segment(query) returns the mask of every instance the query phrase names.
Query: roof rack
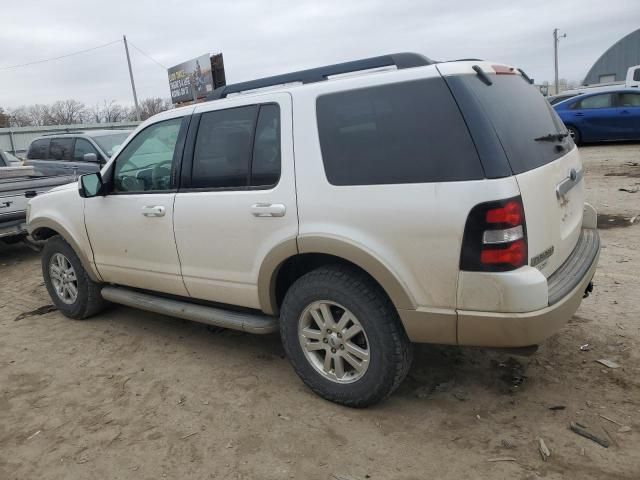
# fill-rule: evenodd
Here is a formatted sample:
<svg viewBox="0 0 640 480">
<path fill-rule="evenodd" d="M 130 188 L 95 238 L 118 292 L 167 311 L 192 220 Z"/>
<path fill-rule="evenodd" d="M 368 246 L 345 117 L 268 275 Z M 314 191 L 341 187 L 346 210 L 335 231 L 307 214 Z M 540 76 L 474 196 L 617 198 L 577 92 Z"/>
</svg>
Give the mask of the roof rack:
<svg viewBox="0 0 640 480">
<path fill-rule="evenodd" d="M 298 71 L 219 87 L 207 96 L 207 101 L 224 98 L 228 95 L 234 93 L 290 83 L 301 83 L 305 84 L 323 81 L 331 76 L 391 66 L 396 66 L 397 69 L 403 69 L 430 65 L 437 63 L 421 54 L 405 52 L 380 56 Z"/>
<path fill-rule="evenodd" d="M 87 132 L 83 130 L 62 129 L 55 132 L 47 133 L 42 134 L 41 136 L 52 136 L 68 134 L 83 134 Z"/>
</svg>

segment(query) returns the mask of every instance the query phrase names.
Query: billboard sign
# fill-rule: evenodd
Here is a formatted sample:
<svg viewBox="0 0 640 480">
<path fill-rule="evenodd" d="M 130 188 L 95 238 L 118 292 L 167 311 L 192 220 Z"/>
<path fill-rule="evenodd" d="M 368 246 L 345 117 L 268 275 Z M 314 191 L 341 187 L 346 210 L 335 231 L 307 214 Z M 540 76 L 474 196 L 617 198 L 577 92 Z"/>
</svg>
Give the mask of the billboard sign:
<svg viewBox="0 0 640 480">
<path fill-rule="evenodd" d="M 172 102 L 175 104 L 205 97 L 213 91 L 214 85 L 209 53 L 201 56 L 172 67 L 168 69 L 168 75 Z"/>
</svg>

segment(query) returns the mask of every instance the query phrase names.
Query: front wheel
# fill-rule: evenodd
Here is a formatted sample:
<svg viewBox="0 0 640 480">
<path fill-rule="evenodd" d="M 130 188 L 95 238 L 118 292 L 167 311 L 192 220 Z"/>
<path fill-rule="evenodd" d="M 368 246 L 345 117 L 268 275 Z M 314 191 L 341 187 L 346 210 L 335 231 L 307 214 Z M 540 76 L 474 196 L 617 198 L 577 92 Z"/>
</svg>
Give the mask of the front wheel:
<svg viewBox="0 0 640 480">
<path fill-rule="evenodd" d="M 56 236 L 47 241 L 42 252 L 42 269 L 44 281 L 49 294 L 56 307 L 66 316 L 73 319 L 85 319 L 101 311 L 106 304 L 101 295 L 101 284 L 91 280 L 71 246 L 60 237 Z"/>
<path fill-rule="evenodd" d="M 296 372 L 313 391 L 327 400 L 353 407 L 364 407 L 377 403 L 391 394 L 400 384 L 408 372 L 412 358 L 412 347 L 401 324 L 395 309 L 379 286 L 363 273 L 355 269 L 341 266 L 326 266 L 308 273 L 295 282 L 286 294 L 282 307 L 280 322 L 281 337 L 288 356 Z"/>
</svg>

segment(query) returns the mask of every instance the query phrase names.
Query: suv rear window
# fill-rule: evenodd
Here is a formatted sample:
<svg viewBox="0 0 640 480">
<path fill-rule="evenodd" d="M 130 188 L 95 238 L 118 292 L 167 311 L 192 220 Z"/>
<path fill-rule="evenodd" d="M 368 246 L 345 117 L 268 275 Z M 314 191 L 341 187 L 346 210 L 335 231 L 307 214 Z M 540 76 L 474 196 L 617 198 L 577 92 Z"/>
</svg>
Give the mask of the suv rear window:
<svg viewBox="0 0 640 480">
<path fill-rule="evenodd" d="M 29 150 L 27 155 L 27 159 L 39 160 L 40 159 L 46 159 L 48 155 L 49 145 L 50 139 L 46 138 L 44 139 L 38 139 L 34 141 L 30 144 Z"/>
<path fill-rule="evenodd" d="M 471 180 L 483 178 L 484 174 L 475 148 L 460 112 L 444 81 L 440 78 L 428 79 L 366 88 L 322 95 L 317 100 L 317 119 L 324 166 L 328 181 L 334 185 L 400 184 Z"/>
<path fill-rule="evenodd" d="M 566 154 L 572 146 L 570 137 L 566 137 L 560 142 L 534 140 L 551 134 L 566 133 L 566 128 L 551 106 L 536 88 L 519 75 L 488 75 L 492 84 L 487 86 L 476 74 L 447 77 L 447 80 L 459 102 L 478 102 L 485 115 L 480 121 L 488 119 L 499 139 L 514 174 L 519 174 L 545 165 Z M 470 90 L 474 98 L 470 99 L 458 92 L 460 87 Z M 474 105 L 461 105 L 463 112 Z M 470 122 L 470 128 L 474 133 L 474 125 Z M 555 148 L 560 144 L 565 148 Z M 483 162 L 491 160 L 483 158 Z"/>
</svg>

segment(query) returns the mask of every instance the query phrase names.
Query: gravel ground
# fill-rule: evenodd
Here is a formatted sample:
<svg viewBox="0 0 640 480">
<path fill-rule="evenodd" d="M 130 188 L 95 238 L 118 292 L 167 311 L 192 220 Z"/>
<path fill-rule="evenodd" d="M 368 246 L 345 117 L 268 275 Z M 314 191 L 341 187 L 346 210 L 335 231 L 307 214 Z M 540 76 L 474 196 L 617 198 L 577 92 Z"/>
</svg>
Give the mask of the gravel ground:
<svg viewBox="0 0 640 480">
<path fill-rule="evenodd" d="M 159 479 L 163 478 L 286 479 L 457 479 L 636 479 L 640 478 L 640 334 L 638 293 L 640 289 L 640 226 L 627 220 L 640 214 L 640 192 L 632 193 L 640 184 L 640 144 L 582 147 L 589 201 L 599 210 L 603 248 L 594 291 L 564 329 L 543 344 L 536 355 L 526 358 L 479 349 L 419 345 L 412 372 L 396 394 L 381 405 L 364 410 L 347 409 L 322 400 L 305 388 L 288 364 L 277 336 L 259 337 L 219 329 L 117 306 L 89 321 L 70 321 L 48 307 L 51 303 L 41 280 L 39 254 L 23 245 L 0 247 L 0 479 Z M 607 449 L 570 431 L 569 422 L 579 422 L 611 443 Z M 541 437 L 552 454 L 543 462 L 538 446 Z M 595 361 L 604 357 L 621 365 L 613 370 Z"/>
</svg>

